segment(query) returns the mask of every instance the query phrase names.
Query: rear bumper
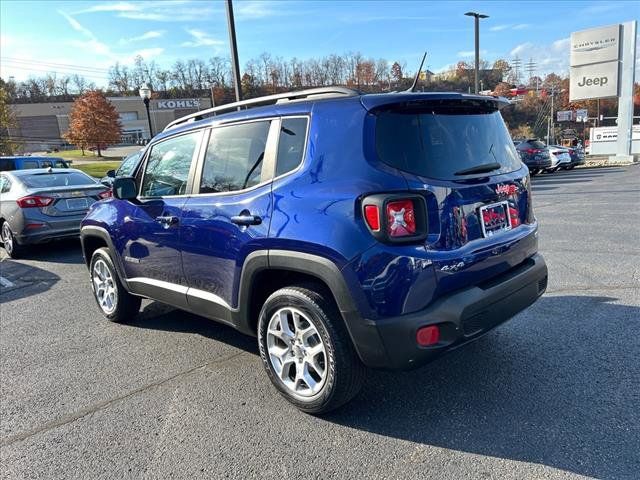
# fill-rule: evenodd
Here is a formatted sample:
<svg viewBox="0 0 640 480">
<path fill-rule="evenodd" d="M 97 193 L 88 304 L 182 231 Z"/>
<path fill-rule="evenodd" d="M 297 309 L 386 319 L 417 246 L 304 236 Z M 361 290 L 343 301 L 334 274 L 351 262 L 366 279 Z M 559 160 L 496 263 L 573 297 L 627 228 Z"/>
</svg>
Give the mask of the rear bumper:
<svg viewBox="0 0 640 480">
<path fill-rule="evenodd" d="M 353 335 L 360 357 L 366 365 L 375 368 L 408 369 L 424 365 L 445 353 L 472 341 L 509 319 L 535 302 L 546 291 L 547 279 L 547 269 L 543 256 L 536 254 L 506 273 L 483 284 L 467 288 L 439 299 L 425 309 L 415 313 L 374 321 L 365 321 L 357 335 Z M 440 340 L 435 346 L 421 347 L 416 343 L 416 333 L 419 328 L 429 325 L 438 325 L 440 329 Z"/>
<path fill-rule="evenodd" d="M 537 160 L 530 159 L 532 160 L 526 160 L 525 163 L 529 168 L 547 168 L 552 167 L 553 163 L 553 161 L 549 158 L 545 159 Z"/>
<path fill-rule="evenodd" d="M 19 244 L 24 245 L 41 243 L 56 239 L 74 237 L 78 237 L 80 232 L 80 223 L 83 218 L 76 218 L 45 222 L 39 219 L 25 219 L 25 227 L 20 233 L 16 233 L 16 239 Z M 42 222 L 43 226 L 36 228 L 26 228 L 29 224 Z"/>
</svg>

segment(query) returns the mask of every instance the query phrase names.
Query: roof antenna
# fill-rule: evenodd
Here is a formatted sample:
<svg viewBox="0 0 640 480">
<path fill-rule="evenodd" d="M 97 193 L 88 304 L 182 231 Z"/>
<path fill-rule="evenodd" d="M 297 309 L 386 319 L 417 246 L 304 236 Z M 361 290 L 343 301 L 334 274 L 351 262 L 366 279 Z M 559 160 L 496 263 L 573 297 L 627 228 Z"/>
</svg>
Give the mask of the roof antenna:
<svg viewBox="0 0 640 480">
<path fill-rule="evenodd" d="M 407 88 L 406 92 L 415 92 L 422 68 L 427 55 L 427 52 L 425 51 L 419 68 L 414 79 L 412 86 L 408 89 Z"/>
</svg>

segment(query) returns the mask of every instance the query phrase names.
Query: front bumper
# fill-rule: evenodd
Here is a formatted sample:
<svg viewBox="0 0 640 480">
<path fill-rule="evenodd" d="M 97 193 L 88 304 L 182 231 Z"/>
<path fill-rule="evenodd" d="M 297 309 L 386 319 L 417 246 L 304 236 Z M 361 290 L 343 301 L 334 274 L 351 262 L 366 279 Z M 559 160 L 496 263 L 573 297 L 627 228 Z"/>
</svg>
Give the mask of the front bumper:
<svg viewBox="0 0 640 480">
<path fill-rule="evenodd" d="M 546 290 L 548 274 L 544 258 L 537 253 L 507 272 L 482 284 L 464 289 L 439 299 L 423 310 L 411 314 L 374 321 L 365 320 L 365 324 L 359 334 L 360 339 L 366 339 L 366 346 L 357 341 L 356 347 L 364 363 L 373 368 L 410 369 L 423 365 L 448 352 L 478 338 L 515 315 L 535 302 Z M 416 341 L 416 333 L 419 328 L 429 325 L 438 325 L 440 329 L 440 341 L 435 345 L 421 348 Z"/>
</svg>

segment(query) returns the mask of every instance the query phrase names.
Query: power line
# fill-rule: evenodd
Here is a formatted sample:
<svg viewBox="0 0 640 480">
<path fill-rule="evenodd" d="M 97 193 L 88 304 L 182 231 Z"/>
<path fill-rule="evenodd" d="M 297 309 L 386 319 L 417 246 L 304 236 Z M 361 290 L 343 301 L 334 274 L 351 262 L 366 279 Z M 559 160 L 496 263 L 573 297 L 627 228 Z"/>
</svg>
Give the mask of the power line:
<svg viewBox="0 0 640 480">
<path fill-rule="evenodd" d="M 23 59 L 12 57 L 0 56 L 0 59 L 11 62 L 32 65 L 49 65 L 57 67 L 67 67 L 72 69 L 92 71 L 93 72 L 106 73 L 110 72 L 108 68 L 103 68 L 78 65 L 43 61 L 39 61 L 27 59 Z"/>
<path fill-rule="evenodd" d="M 43 73 L 53 73 L 65 76 L 68 76 L 73 74 L 77 74 L 83 77 L 105 80 L 109 80 L 109 77 L 105 74 L 106 75 L 91 74 L 82 72 L 66 71 L 48 69 L 45 67 L 40 68 L 38 67 L 30 67 L 14 65 L 6 65 L 4 66 L 15 70 L 19 70 L 28 72 Z"/>
</svg>

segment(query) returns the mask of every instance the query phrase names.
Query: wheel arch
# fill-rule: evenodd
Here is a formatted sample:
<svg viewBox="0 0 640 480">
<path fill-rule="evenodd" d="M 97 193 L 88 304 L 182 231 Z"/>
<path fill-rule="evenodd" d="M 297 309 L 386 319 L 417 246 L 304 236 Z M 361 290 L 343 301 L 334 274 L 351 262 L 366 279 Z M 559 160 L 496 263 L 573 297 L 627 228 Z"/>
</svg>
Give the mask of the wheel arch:
<svg viewBox="0 0 640 480">
<path fill-rule="evenodd" d="M 89 267 L 93 253 L 99 248 L 106 247 L 110 252 L 112 260 L 120 280 L 127 290 L 129 290 L 126 277 L 115 248 L 111 237 L 109 233 L 105 228 L 92 225 L 81 227 L 80 237 L 82 253 L 87 267 Z"/>
</svg>

